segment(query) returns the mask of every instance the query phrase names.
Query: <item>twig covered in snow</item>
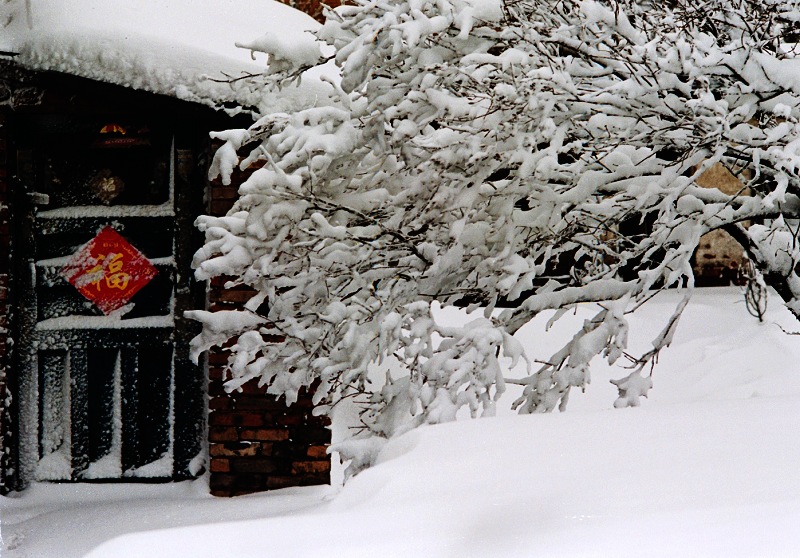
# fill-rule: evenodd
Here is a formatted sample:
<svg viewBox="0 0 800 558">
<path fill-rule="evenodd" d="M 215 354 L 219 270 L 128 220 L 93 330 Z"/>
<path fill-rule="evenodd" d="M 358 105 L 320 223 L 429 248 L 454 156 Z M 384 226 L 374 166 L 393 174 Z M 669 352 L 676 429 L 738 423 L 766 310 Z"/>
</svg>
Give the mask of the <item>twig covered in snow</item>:
<svg viewBox="0 0 800 558">
<path fill-rule="evenodd" d="M 766 280 L 800 316 L 800 248 L 787 220 L 800 218 L 800 64 L 787 44 L 796 33 L 800 14 L 797 1 L 729 0 L 657 2 L 626 0 L 395 0 L 381 3 L 361 1 L 333 10 L 317 36 L 333 47 L 342 75 L 337 106 L 312 108 L 290 114 L 266 114 L 248 130 L 226 131 L 212 169 L 227 182 L 235 166 L 261 165 L 240 189 L 240 200 L 226 218 L 202 217 L 197 221 L 207 240 L 195 259 L 199 279 L 231 274 L 260 293 L 249 309 L 268 303 L 268 323 L 229 328 L 241 340 L 233 347 L 229 366 L 234 387 L 247 378 L 259 378 L 269 392 L 293 400 L 300 388 L 315 385 L 319 413 L 354 393 L 364 395 L 364 434 L 387 438 L 420 424 L 452 420 L 463 407 L 473 415 L 490 413 L 504 389 L 503 357 L 526 358 L 512 334 L 544 310 L 569 308 L 583 301 L 604 301 L 599 313 L 532 375 L 514 381 L 526 387 L 515 405 L 525 413 L 565 407 L 571 389 L 586 387 L 590 360 L 600 355 L 612 362 L 627 354 L 627 313 L 650 298 L 654 290 L 693 286 L 691 258 L 702 235 L 716 229 L 730 230 L 743 244 Z M 634 372 L 616 383 L 621 393 L 616 406 L 637 405 L 652 384 L 643 371 L 671 341 L 684 301 L 645 355 L 633 358 Z M 487 308 L 483 318 L 456 329 L 441 328 L 430 315 L 430 302 Z M 714 165 L 723 165 L 743 182 L 733 195 L 699 186 L 698 179 Z M 405 374 L 376 383 L 369 370 L 390 357 L 405 364 Z M 292 62 L 284 49 L 285 70 L 270 78 L 274 88 L 293 77 L 291 67 L 311 63 L 310 53 Z M 225 331 L 210 315 L 199 347 L 217 342 Z M 260 341 L 274 327 L 286 337 L 281 345 Z M 497 305 L 511 307 L 494 315 Z"/>
</svg>

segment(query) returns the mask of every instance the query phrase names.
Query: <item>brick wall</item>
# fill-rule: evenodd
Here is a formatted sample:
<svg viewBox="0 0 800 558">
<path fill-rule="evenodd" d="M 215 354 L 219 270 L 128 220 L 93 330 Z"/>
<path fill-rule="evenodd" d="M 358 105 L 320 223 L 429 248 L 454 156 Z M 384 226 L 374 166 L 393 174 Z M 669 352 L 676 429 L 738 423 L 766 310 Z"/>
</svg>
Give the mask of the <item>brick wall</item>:
<svg viewBox="0 0 800 558">
<path fill-rule="evenodd" d="M 324 484 L 330 482 L 330 459 L 326 452 L 330 441 L 330 432 L 324 419 L 312 415 L 311 395 L 302 394 L 296 404 L 288 408 L 283 400 L 277 401 L 251 382 L 243 386 L 241 392 L 224 393 L 223 378 L 227 357 L 225 350 L 214 350 L 208 357 L 209 379 L 209 428 L 210 484 L 212 495 L 229 496 L 264 490 L 303 485 Z M 225 278 L 212 280 L 209 296 L 209 309 L 230 309 L 241 307 L 254 293 L 246 288 L 224 289 Z M 224 215 L 238 197 L 237 187 L 246 177 L 245 173 L 233 176 L 233 186 L 223 186 L 219 181 L 211 183 L 208 210 L 211 215 Z M 324 22 L 323 3 L 333 8 L 345 2 L 339 0 L 280 0 L 285 3 L 312 16 L 320 22 Z"/>
<path fill-rule="evenodd" d="M 241 391 L 226 393 L 223 385 L 227 355 L 225 349 L 216 349 L 208 355 L 209 385 L 209 422 L 210 486 L 212 494 L 219 496 L 233 496 L 258 491 L 304 485 L 327 484 L 330 479 L 330 460 L 326 452 L 330 441 L 330 433 L 325 419 L 313 416 L 311 398 L 308 394 L 301 394 L 298 402 L 288 407 L 283 399 L 278 400 L 267 394 L 252 381 L 242 387 Z M 246 287 L 224 288 L 227 278 L 216 278 L 211 281 L 208 296 L 209 310 L 239 309 L 255 292 Z M 238 197 L 237 186 L 246 178 L 246 174 L 234 174 L 232 186 L 223 186 L 219 181 L 211 182 L 208 203 L 209 214 L 224 215 Z"/>
<path fill-rule="evenodd" d="M 9 407 L 11 403 L 10 391 L 7 385 L 7 372 L 9 344 L 8 335 L 8 307 L 10 259 L 10 213 L 8 207 L 9 198 L 8 191 L 8 143 L 7 118 L 4 112 L 0 108 L 0 493 L 4 492 L 9 488 L 6 484 L 7 480 L 5 474 L 10 466 L 9 460 L 10 438 Z"/>
</svg>

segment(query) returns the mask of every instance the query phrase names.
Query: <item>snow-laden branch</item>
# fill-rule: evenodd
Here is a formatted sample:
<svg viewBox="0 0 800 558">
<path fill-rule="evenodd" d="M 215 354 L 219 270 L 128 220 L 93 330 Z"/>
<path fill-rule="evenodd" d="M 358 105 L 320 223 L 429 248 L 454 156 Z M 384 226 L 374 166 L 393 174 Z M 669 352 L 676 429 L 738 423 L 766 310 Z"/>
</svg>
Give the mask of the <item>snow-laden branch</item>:
<svg viewBox="0 0 800 558">
<path fill-rule="evenodd" d="M 420 424 L 452 420 L 462 409 L 472 415 L 491 414 L 504 389 L 507 365 L 525 356 L 512 334 L 543 311 L 598 301 L 602 309 L 540 368 L 515 382 L 525 387 L 515 405 L 523 412 L 542 412 L 565 406 L 571 389 L 586 387 L 590 362 L 597 357 L 627 362 L 634 370 L 618 382 L 617 406 L 636 405 L 649 389 L 648 367 L 670 342 L 685 302 L 680 305 L 646 355 L 628 354 L 626 316 L 662 288 L 693 286 L 691 259 L 702 235 L 717 228 L 731 231 L 795 312 L 800 316 L 800 256 L 796 221 L 800 216 L 800 66 L 793 47 L 800 15 L 795 0 L 723 0 L 658 2 L 626 0 L 395 0 L 380 3 L 359 1 L 332 11 L 317 36 L 331 46 L 342 73 L 333 105 L 284 114 L 265 114 L 251 128 L 216 134 L 224 143 L 215 156 L 211 171 L 227 184 L 235 168 L 257 168 L 240 189 L 240 199 L 228 216 L 197 219 L 207 242 L 194 258 L 199 278 L 231 275 L 260 292 L 247 307 L 265 321 L 220 328 L 217 320 L 198 314 L 207 327 L 194 345 L 200 349 L 236 336 L 229 362 L 231 390 L 252 378 L 292 402 L 301 387 L 314 387 L 319 413 L 352 396 L 363 403 L 363 436 L 390 437 Z M 429 313 L 431 302 L 485 308 L 484 317 L 456 329 L 441 328 Z M 276 91 L 319 56 L 315 50 L 296 55 L 281 46 L 285 69 L 264 79 Z M 723 166 L 741 186 L 725 191 L 702 187 L 706 171 Z M 380 443 L 362 442 L 342 447 L 358 469 L 371 461 L 355 448 L 378 448 Z M 378 378 L 390 360 L 401 370 Z M 270 344 L 276 332 L 286 341 Z M 281 45 L 258 44 L 267 51 Z"/>
</svg>

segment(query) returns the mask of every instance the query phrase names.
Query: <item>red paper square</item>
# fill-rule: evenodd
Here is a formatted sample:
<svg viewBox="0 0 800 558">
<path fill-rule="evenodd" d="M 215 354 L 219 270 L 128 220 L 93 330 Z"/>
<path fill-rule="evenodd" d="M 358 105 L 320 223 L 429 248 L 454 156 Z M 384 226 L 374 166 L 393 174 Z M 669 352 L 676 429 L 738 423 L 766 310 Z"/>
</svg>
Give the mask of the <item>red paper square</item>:
<svg viewBox="0 0 800 558">
<path fill-rule="evenodd" d="M 93 239 L 74 254 L 61 270 L 61 274 L 87 298 L 91 301 L 106 315 L 122 307 L 157 274 L 157 270 L 138 250 L 129 243 L 110 226 L 106 226 Z"/>
</svg>

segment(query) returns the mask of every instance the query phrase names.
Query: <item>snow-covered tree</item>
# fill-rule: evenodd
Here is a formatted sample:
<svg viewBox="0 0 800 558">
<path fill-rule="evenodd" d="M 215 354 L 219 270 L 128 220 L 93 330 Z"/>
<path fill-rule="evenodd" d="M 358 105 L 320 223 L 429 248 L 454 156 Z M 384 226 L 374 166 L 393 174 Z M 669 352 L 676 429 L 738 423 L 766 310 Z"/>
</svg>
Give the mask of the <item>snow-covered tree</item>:
<svg viewBox="0 0 800 558">
<path fill-rule="evenodd" d="M 205 330 L 195 341 L 195 354 L 231 338 L 228 388 L 233 389 L 255 378 L 271 393 L 293 400 L 301 388 L 314 386 L 319 412 L 327 412 L 343 398 L 357 395 L 363 406 L 361 440 L 339 447 L 358 470 L 381 440 L 422 424 L 452 420 L 462 407 L 474 416 L 491 414 L 508 381 L 525 387 L 513 406 L 526 414 L 564 408 L 571 389 L 587 385 L 590 361 L 599 354 L 612 363 L 624 357 L 630 373 L 618 381 L 618 406 L 637 405 L 650 388 L 649 365 L 670 341 L 693 284 L 691 259 L 701 235 L 719 228 L 729 232 L 744 246 L 751 261 L 796 315 L 800 316 L 800 61 L 793 50 L 800 13 L 797 2 L 782 0 L 385 0 L 358 0 L 331 13 L 317 37 L 332 47 L 342 80 L 330 82 L 331 101 L 293 114 L 264 114 L 251 128 L 216 134 L 225 143 L 215 156 L 212 172 L 228 182 L 234 167 L 259 167 L 240 189 L 240 199 L 228 216 L 199 218 L 207 242 L 194 259 L 199 279 L 229 274 L 258 292 L 243 312 L 193 312 Z M 562 348 L 522 378 L 507 378 L 506 363 L 528 358 L 512 334 L 545 309 L 565 310 L 585 301 L 600 302 L 600 311 Z M 646 355 L 627 353 L 627 316 L 661 289 L 678 286 L 687 294 Z M 326 62 L 262 43 L 274 62 L 264 89 L 274 95 L 309 66 Z M 459 328 L 439 326 L 431 314 L 431 303 L 485 308 L 482 316 Z M 719 164 L 742 182 L 734 195 L 698 185 L 698 177 Z M 403 373 L 380 375 L 388 361 L 402 364 Z M 276 333 L 286 338 L 284 343 L 267 343 Z"/>
</svg>

